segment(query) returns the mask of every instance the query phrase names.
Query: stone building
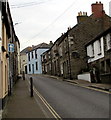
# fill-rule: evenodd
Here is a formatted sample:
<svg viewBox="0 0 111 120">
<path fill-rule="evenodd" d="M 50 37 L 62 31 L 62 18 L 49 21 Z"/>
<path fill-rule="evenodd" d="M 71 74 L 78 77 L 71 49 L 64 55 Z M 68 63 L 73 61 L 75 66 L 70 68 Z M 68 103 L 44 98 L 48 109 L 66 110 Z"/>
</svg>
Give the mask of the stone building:
<svg viewBox="0 0 111 120">
<path fill-rule="evenodd" d="M 109 28 L 110 25 L 111 27 L 111 19 L 107 14 L 106 16 L 104 9 L 103 10 L 103 5 L 101 2 L 97 2 L 91 5 L 92 10 L 92 14 L 89 16 L 88 17 L 86 12 L 79 12 L 77 18 L 78 23 L 72 28 L 68 28 L 67 32 L 63 34 L 60 38 L 58 38 L 50 50 L 51 56 L 51 60 L 50 60 L 52 64 L 51 65 L 51 74 L 54 75 L 62 76 L 65 78 L 76 79 L 78 74 L 88 71 L 87 61 L 87 57 L 85 47 L 86 43 L 90 42 L 91 40 L 104 31 Z M 44 65 L 46 65 L 48 61 L 47 59 Z M 46 53 L 47 55 L 47 52 Z"/>
</svg>

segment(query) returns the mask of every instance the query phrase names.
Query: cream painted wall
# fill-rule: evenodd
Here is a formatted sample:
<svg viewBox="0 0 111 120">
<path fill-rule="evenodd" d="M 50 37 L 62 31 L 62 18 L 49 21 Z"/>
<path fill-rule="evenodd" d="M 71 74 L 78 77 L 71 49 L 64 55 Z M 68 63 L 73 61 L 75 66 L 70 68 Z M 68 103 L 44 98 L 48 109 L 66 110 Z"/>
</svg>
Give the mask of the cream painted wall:
<svg viewBox="0 0 111 120">
<path fill-rule="evenodd" d="M 2 84 L 1 71 L 1 48 L 0 50 L 0 98 L 2 98 Z M 2 38 L 2 23 L 1 14 L 1 10 L 0 12 L 0 38 Z M 2 45 L 2 41 L 0 39 L 0 49 Z"/>
<path fill-rule="evenodd" d="M 25 71 L 25 66 L 27 66 L 27 55 L 25 54 L 20 54 L 20 69 L 21 73 L 23 71 Z"/>
<path fill-rule="evenodd" d="M 2 91 L 1 89 L 2 93 L 2 98 L 4 98 L 8 93 L 8 61 L 6 57 L 7 49 L 8 40 L 6 32 L 6 28 L 4 24 L 1 25 L 3 25 L 2 29 L 3 27 L 2 32 L 3 32 L 2 36 L 3 34 L 2 41 L 2 47 L 3 45 L 6 50 L 6 52 L 1 52 L 1 64 L 2 62 L 1 67 L 1 79 L 2 85 L 1 83 L 2 87 Z"/>
</svg>

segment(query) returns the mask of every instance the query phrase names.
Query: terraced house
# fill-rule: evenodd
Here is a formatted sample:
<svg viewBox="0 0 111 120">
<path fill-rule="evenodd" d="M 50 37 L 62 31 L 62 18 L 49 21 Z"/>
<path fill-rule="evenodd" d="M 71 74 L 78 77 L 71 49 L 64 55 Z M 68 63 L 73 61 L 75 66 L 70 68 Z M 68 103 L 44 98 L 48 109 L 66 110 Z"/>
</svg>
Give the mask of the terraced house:
<svg viewBox="0 0 111 120">
<path fill-rule="evenodd" d="M 49 50 L 50 46 L 51 45 L 44 43 L 42 43 L 36 46 L 32 46 L 31 50 L 27 52 L 27 70 L 28 74 L 42 74 L 42 67 L 41 58 L 41 54 L 48 50 Z"/>
<path fill-rule="evenodd" d="M 103 6 L 104 5 L 100 2 L 97 2 L 91 5 L 92 11 L 92 13 L 89 17 L 86 12 L 79 12 L 77 18 L 77 22 L 78 22 L 74 27 L 70 28 L 68 28 L 67 32 L 63 34 L 58 38 L 48 52 L 44 53 L 42 57 L 43 68 L 47 68 L 47 64 L 49 61 L 48 59 L 44 59 L 45 53 L 47 57 L 49 55 L 47 55 L 50 51 L 51 56 L 50 65 L 52 69 L 51 68 L 51 72 L 44 70 L 42 71 L 46 71 L 44 73 L 60 76 L 61 76 L 64 78 L 76 79 L 78 75 L 79 74 L 83 74 L 84 72 L 88 72 L 90 71 L 87 63 L 88 58 L 87 53 L 85 47 L 86 44 L 90 42 L 94 38 L 101 33 L 108 29 L 111 25 L 111 16 L 110 18 L 107 14 L 106 16 Z"/>
<path fill-rule="evenodd" d="M 19 56 L 18 58 L 20 48 L 20 44 L 18 39 L 16 35 L 14 30 L 13 23 L 12 19 L 8 2 L 0 2 L 0 110 L 2 110 L 4 108 L 6 101 L 8 97 L 8 94 L 11 94 L 12 90 L 12 87 L 15 82 L 16 82 L 18 74 L 19 74 Z M 11 45 L 14 46 L 13 49 L 9 46 Z M 10 51 L 10 50 L 14 50 L 15 51 Z"/>
<path fill-rule="evenodd" d="M 96 73 L 94 74 L 94 78 L 93 80 L 97 82 L 100 81 L 103 83 L 111 83 L 111 27 L 105 31 L 104 32 L 100 34 L 91 41 L 90 42 L 86 44 L 87 56 L 89 56 L 88 63 L 89 67 L 92 68 L 92 72 Z"/>
</svg>

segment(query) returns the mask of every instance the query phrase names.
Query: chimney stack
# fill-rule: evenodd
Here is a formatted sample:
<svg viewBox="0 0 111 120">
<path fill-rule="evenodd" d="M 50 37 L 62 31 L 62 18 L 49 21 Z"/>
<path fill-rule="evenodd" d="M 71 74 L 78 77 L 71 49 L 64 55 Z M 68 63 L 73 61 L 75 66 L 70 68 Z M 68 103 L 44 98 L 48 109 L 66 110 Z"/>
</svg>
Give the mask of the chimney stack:
<svg viewBox="0 0 111 120">
<path fill-rule="evenodd" d="M 92 6 L 92 13 L 94 17 L 95 18 L 99 18 L 103 17 L 103 16 L 105 13 L 103 8 L 103 4 L 101 2 L 98 2 L 94 3 L 90 6 Z"/>
<path fill-rule="evenodd" d="M 49 44 L 50 46 L 50 48 L 53 44 L 53 43 L 51 40 Z"/>
<path fill-rule="evenodd" d="M 82 11 L 78 12 L 77 21 L 79 23 L 83 22 L 84 21 L 88 18 L 87 13 L 88 12 L 80 12 Z"/>
</svg>

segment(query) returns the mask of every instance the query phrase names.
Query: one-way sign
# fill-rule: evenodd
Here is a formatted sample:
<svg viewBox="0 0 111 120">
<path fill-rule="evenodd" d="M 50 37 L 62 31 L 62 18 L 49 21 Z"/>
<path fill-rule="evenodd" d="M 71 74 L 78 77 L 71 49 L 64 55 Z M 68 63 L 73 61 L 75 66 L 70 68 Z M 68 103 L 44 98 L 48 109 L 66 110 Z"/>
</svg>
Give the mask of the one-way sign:
<svg viewBox="0 0 111 120">
<path fill-rule="evenodd" d="M 10 43 L 8 45 L 8 52 L 14 52 L 14 44 Z"/>
</svg>

